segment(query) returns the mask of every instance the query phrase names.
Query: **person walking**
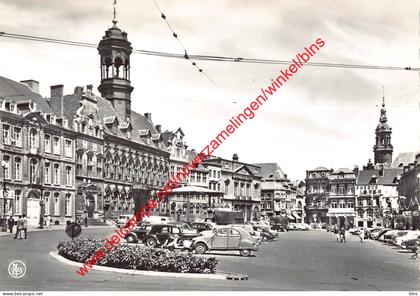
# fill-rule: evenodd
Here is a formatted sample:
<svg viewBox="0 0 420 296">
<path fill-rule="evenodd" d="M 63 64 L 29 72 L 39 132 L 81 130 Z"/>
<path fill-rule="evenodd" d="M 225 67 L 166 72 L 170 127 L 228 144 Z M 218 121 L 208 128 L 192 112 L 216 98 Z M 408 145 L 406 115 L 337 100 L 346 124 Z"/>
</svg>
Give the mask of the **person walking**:
<svg viewBox="0 0 420 296">
<path fill-rule="evenodd" d="M 362 228 L 359 233 L 360 242 L 363 243 L 363 242 L 365 235 L 365 230 Z"/>
<path fill-rule="evenodd" d="M 13 230 L 15 222 L 12 216 L 10 216 L 8 220 L 8 225 L 10 233 L 13 233 Z"/>
<path fill-rule="evenodd" d="M 84 219 L 85 228 L 86 227 L 88 227 L 88 219 L 87 215 Z"/>
<path fill-rule="evenodd" d="M 22 217 L 23 217 L 22 220 L 22 229 L 24 233 L 24 239 L 27 239 L 27 233 L 28 223 L 28 219 L 27 219 L 25 214 L 23 214 Z"/>
<path fill-rule="evenodd" d="M 23 220 L 21 215 L 20 215 L 17 222 L 17 228 L 14 238 L 15 240 L 19 235 L 19 239 L 21 239 L 21 233 L 23 226 Z"/>
<path fill-rule="evenodd" d="M 334 227 L 334 235 L 336 239 L 336 242 L 339 242 L 340 238 L 340 236 L 339 231 L 337 227 Z"/>
<path fill-rule="evenodd" d="M 342 242 L 346 243 L 345 232 L 344 226 L 343 228 L 342 226 L 340 233 L 341 238 L 341 242 Z"/>
<path fill-rule="evenodd" d="M 420 248 L 420 241 L 418 240 L 417 240 L 415 245 L 414 248 L 414 254 L 410 257 L 413 259 L 417 259 L 419 258 Z"/>
<path fill-rule="evenodd" d="M 52 220 L 49 214 L 46 219 L 46 229 L 49 229 L 51 232 L 51 220 Z"/>
</svg>

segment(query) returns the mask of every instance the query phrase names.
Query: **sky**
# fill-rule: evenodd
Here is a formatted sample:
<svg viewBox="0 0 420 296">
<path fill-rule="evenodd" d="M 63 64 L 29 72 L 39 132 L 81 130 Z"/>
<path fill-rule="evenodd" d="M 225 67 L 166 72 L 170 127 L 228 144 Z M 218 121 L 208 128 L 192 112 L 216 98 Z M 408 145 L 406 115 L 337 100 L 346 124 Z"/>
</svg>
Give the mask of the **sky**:
<svg viewBox="0 0 420 296">
<path fill-rule="evenodd" d="M 420 79 L 417 72 L 334 68 L 304 67 L 245 124 L 216 150 L 216 155 L 229 159 L 237 152 L 240 161 L 250 163 L 277 162 L 292 180 L 305 178 L 306 171 L 319 166 L 335 169 L 365 165 L 369 158 L 373 159 L 374 131 L 379 121 L 380 107 L 384 90 L 388 121 L 393 130 L 394 159 L 400 152 L 420 151 Z M 419 21 L 420 1 L 327 1 L 171 0 L 156 0 L 174 30 L 190 54 L 289 60 L 318 38 L 322 38 L 326 44 L 310 61 L 316 62 L 419 67 Z M 230 117 L 242 111 L 285 66 L 220 62 L 197 61 L 198 65 L 218 86 L 212 83 L 186 60 L 147 56 L 133 53 L 131 59 L 132 109 L 140 113 L 151 112 L 153 123 L 162 125 L 162 129 L 175 131 L 179 126 L 184 131 L 189 148 L 200 150 L 225 127 Z M 113 0 L 68 1 L 36 0 L 0 1 L 0 31 L 85 42 L 97 44 L 110 26 L 113 16 Z M 95 91 L 100 82 L 99 56 L 96 49 L 66 46 L 10 39 L 0 37 L 0 75 L 15 80 L 35 79 L 40 82 L 40 94 L 49 97 L 51 85 L 64 84 L 65 95 L 72 93 L 75 87 L 93 84 Z M 152 0 L 117 0 L 117 26 L 127 32 L 133 48 L 184 54 L 180 46 L 161 17 L 159 11 Z"/>
</svg>

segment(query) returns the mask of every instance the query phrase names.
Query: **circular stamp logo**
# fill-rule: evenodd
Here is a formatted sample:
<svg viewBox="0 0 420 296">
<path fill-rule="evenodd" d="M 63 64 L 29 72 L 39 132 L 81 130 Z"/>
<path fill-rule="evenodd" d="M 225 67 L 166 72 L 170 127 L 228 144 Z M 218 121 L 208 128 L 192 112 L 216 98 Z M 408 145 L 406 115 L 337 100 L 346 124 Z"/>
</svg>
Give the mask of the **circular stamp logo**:
<svg viewBox="0 0 420 296">
<path fill-rule="evenodd" d="M 8 268 L 8 272 L 11 277 L 18 279 L 23 277 L 26 273 L 26 266 L 22 261 L 18 260 L 14 260 L 9 264 Z"/>
</svg>

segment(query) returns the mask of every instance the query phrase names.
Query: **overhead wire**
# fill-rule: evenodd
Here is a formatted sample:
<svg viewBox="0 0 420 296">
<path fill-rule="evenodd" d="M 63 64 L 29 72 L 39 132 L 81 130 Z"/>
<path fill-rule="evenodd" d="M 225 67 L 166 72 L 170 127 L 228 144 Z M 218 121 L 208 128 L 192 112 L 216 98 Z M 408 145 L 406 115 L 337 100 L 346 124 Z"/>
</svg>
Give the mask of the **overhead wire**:
<svg viewBox="0 0 420 296">
<path fill-rule="evenodd" d="M 272 59 L 250 58 L 205 55 L 190 55 L 189 53 L 188 58 L 194 60 L 221 62 L 248 63 L 259 64 L 274 64 L 289 65 L 293 61 L 287 60 Z M 325 62 L 308 62 L 303 65 L 313 67 L 327 67 L 347 69 L 385 70 L 398 71 L 420 71 L 420 67 L 411 67 L 373 65 L 359 64 L 329 63 Z M 96 48 L 97 44 L 90 43 L 43 37 L 3 32 L 0 32 L 0 37 L 24 40 L 41 42 L 72 46 Z M 167 52 L 138 49 L 134 49 L 133 52 L 138 54 L 168 58 L 185 59 L 185 54 L 180 54 Z"/>
<path fill-rule="evenodd" d="M 173 28 L 169 22 L 166 16 L 156 1 L 157 0 L 153 0 L 154 3 L 156 7 L 159 11 L 161 15 L 161 17 L 164 21 L 172 33 L 172 35 L 177 41 L 180 45 L 184 52 L 184 58 L 192 61 L 192 65 L 202 74 L 215 86 L 220 90 L 221 90 L 220 86 L 206 73 L 204 72 L 202 68 L 200 68 L 194 60 L 195 59 L 191 59 L 188 53 L 186 48 L 179 38 L 178 35 Z"/>
</svg>

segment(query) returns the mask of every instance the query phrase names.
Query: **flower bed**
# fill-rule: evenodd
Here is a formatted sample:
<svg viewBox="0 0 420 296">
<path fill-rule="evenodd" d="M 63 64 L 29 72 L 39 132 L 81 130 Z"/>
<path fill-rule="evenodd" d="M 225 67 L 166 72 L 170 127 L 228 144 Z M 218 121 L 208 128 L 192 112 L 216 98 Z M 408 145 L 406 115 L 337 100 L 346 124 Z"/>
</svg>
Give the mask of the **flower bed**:
<svg viewBox="0 0 420 296">
<path fill-rule="evenodd" d="M 140 245 L 128 245 L 124 244 L 117 246 L 102 259 L 97 265 L 104 266 L 127 269 L 132 269 L 152 271 L 188 273 L 202 273 L 206 274 L 215 273 L 218 261 L 214 258 L 209 258 L 197 257 L 186 251 L 172 251 L 161 249 L 155 249 Z M 59 242 L 58 249 L 60 255 L 70 260 L 83 263 L 104 245 L 104 241 L 91 239 L 78 239 L 76 240 Z"/>
</svg>

